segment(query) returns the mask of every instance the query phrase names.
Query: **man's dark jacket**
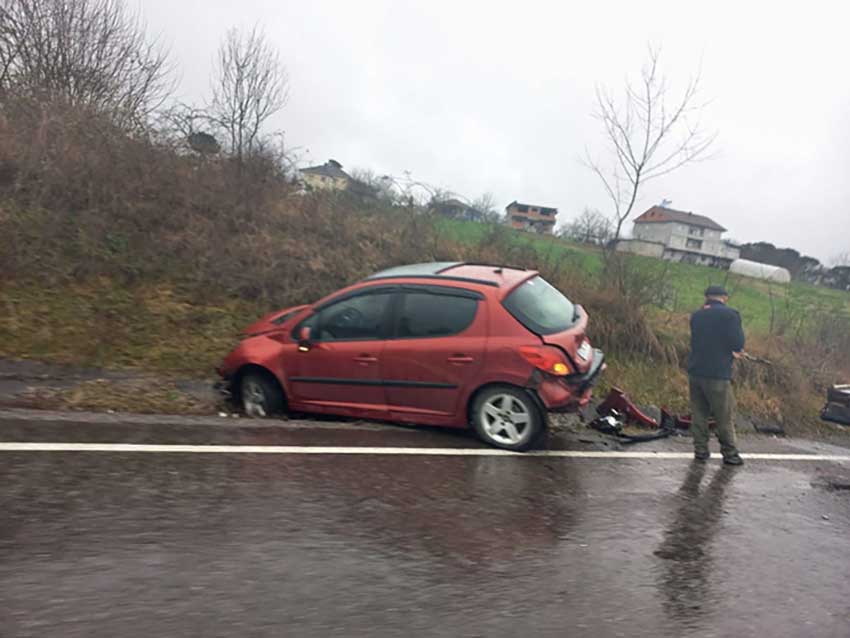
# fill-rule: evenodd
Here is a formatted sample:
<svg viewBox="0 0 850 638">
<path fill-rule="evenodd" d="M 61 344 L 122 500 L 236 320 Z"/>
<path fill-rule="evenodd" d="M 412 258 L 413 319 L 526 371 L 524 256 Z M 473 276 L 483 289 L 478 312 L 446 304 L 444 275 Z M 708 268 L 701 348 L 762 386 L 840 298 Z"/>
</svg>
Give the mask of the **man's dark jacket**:
<svg viewBox="0 0 850 638">
<path fill-rule="evenodd" d="M 691 351 L 688 364 L 688 373 L 693 376 L 712 379 L 732 379 L 733 352 L 743 351 L 745 338 L 739 313 L 718 300 L 709 300 L 703 308 L 693 313 L 690 320 L 691 332 Z"/>
</svg>

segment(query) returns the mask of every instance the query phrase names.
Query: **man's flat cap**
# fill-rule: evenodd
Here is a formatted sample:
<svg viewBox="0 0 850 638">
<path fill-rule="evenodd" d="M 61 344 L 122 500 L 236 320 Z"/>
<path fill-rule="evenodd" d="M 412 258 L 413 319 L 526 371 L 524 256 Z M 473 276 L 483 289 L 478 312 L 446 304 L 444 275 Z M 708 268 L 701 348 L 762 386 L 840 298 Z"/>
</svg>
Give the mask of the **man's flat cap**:
<svg viewBox="0 0 850 638">
<path fill-rule="evenodd" d="M 714 297 L 729 296 L 728 293 L 724 287 L 719 285 L 710 285 L 705 291 L 705 297 Z"/>
</svg>

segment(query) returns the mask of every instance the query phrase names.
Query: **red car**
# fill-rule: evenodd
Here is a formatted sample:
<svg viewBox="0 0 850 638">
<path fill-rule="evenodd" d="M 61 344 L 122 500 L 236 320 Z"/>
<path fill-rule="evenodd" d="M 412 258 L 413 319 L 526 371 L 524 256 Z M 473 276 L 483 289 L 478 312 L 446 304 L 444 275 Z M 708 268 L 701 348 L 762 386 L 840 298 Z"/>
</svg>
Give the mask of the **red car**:
<svg viewBox="0 0 850 638">
<path fill-rule="evenodd" d="M 532 270 L 492 265 L 442 262 L 403 266 L 383 271 L 312 304 L 276 312 L 249 326 L 241 343 L 227 356 L 219 369 L 219 389 L 243 408 L 248 416 L 265 417 L 287 410 L 428 425 L 464 428 L 471 425 L 484 442 L 510 450 L 525 450 L 532 446 L 546 429 L 547 411 L 573 411 L 589 403 L 593 385 L 605 367 L 603 352 L 592 347 L 585 334 L 588 315 Z"/>
</svg>

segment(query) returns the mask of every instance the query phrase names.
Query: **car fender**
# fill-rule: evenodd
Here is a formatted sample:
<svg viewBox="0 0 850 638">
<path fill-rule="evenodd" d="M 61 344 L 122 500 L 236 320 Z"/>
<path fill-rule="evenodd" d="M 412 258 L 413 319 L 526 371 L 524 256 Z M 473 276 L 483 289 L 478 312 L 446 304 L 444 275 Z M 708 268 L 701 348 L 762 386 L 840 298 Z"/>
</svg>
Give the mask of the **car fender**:
<svg viewBox="0 0 850 638">
<path fill-rule="evenodd" d="M 255 366 L 265 369 L 273 375 L 281 386 L 284 392 L 289 396 L 288 382 L 283 365 L 285 350 L 284 344 L 269 335 L 263 335 L 243 340 L 228 356 L 225 361 L 223 367 L 228 377 L 235 378 L 245 366 Z"/>
</svg>

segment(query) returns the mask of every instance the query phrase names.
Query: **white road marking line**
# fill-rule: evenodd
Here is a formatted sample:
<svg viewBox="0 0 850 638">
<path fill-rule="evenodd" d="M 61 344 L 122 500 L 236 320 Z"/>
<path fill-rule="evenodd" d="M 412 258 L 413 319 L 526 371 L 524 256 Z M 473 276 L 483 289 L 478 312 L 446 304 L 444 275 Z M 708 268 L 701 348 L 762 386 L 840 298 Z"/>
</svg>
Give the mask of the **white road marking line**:
<svg viewBox="0 0 850 638">
<path fill-rule="evenodd" d="M 80 443 L 0 442 L 0 452 L 95 452 L 118 453 L 184 453 L 314 455 L 394 455 L 417 456 L 502 456 L 613 459 L 692 459 L 694 454 L 687 452 L 655 452 L 546 450 L 521 453 L 489 448 L 373 447 L 311 446 L 288 446 L 145 444 L 105 443 Z M 748 460 L 850 462 L 850 455 L 780 453 L 748 453 L 741 456 Z M 719 460 L 719 455 L 715 455 L 714 460 Z"/>
</svg>

